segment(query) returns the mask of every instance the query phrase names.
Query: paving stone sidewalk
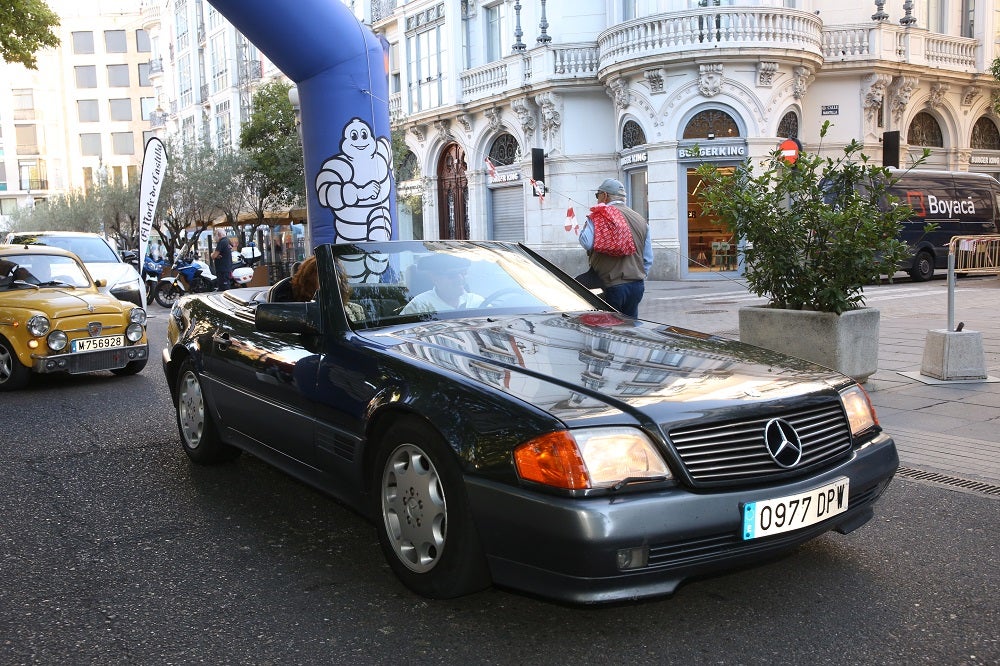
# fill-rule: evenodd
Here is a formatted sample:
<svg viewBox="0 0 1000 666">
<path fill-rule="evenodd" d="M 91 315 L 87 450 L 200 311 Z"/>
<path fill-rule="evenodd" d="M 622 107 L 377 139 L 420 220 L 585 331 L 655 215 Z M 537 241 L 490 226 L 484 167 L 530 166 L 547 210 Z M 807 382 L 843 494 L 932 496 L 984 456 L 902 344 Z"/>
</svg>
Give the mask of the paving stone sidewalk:
<svg viewBox="0 0 1000 666">
<path fill-rule="evenodd" d="M 982 333 L 988 380 L 940 382 L 920 374 L 927 331 L 947 329 L 949 290 L 944 278 L 917 284 L 906 280 L 866 288 L 867 305 L 880 309 L 879 370 L 865 383 L 884 428 L 894 436 L 905 473 L 920 472 L 993 485 L 1000 483 L 1000 277 L 979 276 L 959 279 L 954 292 L 955 323 L 964 322 L 966 329 Z M 738 339 L 738 309 L 743 305 L 760 304 L 765 301 L 747 292 L 743 281 L 722 279 L 696 281 L 648 281 L 640 312 L 640 317 Z"/>
</svg>

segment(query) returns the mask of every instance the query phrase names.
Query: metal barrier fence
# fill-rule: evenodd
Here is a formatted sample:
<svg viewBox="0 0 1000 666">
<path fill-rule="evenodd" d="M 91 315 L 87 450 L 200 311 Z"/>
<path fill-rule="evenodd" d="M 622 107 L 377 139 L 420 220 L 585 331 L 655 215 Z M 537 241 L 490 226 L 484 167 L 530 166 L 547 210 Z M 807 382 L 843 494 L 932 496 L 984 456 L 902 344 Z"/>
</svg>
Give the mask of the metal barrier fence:
<svg viewBox="0 0 1000 666">
<path fill-rule="evenodd" d="M 949 249 L 949 264 L 951 264 L 951 257 L 954 257 L 954 271 L 963 274 L 1000 274 L 1000 235 L 980 235 L 976 236 L 955 236 L 951 239 Z"/>
<path fill-rule="evenodd" d="M 1000 234 L 996 235 L 960 236 L 953 236 L 949 244 L 948 267 L 948 296 L 947 331 L 955 331 L 955 292 L 956 274 L 1000 274 Z"/>
</svg>

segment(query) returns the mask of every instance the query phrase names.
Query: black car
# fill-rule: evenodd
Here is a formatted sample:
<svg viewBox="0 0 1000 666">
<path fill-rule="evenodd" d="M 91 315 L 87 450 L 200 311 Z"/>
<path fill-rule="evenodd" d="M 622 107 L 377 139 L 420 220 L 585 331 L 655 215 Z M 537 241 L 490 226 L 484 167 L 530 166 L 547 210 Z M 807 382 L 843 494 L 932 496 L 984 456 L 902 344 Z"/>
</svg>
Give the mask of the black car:
<svg viewBox="0 0 1000 666">
<path fill-rule="evenodd" d="M 421 594 L 440 599 L 469 593 L 494 583 L 561 600 L 591 603 L 669 594 L 685 579 L 771 557 L 828 531 L 848 532 L 865 524 L 899 464 L 894 442 L 879 426 L 865 391 L 849 378 L 805 361 L 682 328 L 627 318 L 524 246 L 493 242 L 399 241 L 318 246 L 319 291 L 311 302 L 290 302 L 287 284 L 184 297 L 171 311 L 164 362 L 184 449 L 196 463 L 225 462 L 244 450 L 337 497 L 374 520 L 387 562 L 406 585 Z"/>
</svg>

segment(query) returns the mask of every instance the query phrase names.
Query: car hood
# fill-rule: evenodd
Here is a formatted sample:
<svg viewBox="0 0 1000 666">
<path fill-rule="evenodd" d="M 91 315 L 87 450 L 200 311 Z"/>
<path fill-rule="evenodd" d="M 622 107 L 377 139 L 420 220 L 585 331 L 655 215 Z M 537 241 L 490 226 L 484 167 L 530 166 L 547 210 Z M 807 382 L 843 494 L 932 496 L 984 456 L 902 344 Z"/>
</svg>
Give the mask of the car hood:
<svg viewBox="0 0 1000 666">
<path fill-rule="evenodd" d="M 671 422 L 705 418 L 711 412 L 767 401 L 782 401 L 817 392 L 829 393 L 851 381 L 839 373 L 803 360 L 718 337 L 667 325 L 634 320 L 613 313 L 592 312 L 435 321 L 371 334 L 380 344 L 392 346 L 395 352 L 463 375 L 467 381 L 502 391 L 545 410 L 564 421 L 620 420 L 622 411 L 633 415 L 638 421 Z"/>
<path fill-rule="evenodd" d="M 102 279 L 106 281 L 106 287 L 101 290 L 106 291 L 119 284 L 138 280 L 138 273 L 130 264 L 124 263 L 100 263 L 90 262 L 85 264 L 88 271 L 95 280 Z"/>
<path fill-rule="evenodd" d="M 105 294 L 92 291 L 45 287 L 37 290 L 23 288 L 19 290 L 4 292 L 0 304 L 8 308 L 19 308 L 44 312 L 50 319 L 57 319 L 84 314 L 111 314 L 124 312 L 124 308 L 119 300 Z"/>
</svg>

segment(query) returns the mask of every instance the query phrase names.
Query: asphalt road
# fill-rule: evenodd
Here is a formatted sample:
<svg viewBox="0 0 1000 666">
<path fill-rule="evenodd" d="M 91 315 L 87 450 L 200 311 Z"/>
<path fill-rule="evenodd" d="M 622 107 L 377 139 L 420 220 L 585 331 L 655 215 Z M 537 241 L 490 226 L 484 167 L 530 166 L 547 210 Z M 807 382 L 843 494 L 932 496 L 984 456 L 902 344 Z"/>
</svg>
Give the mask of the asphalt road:
<svg viewBox="0 0 1000 666">
<path fill-rule="evenodd" d="M 669 599 L 592 608 L 564 606 L 500 589 L 442 603 L 416 597 L 395 580 L 381 557 L 374 528 L 342 505 L 247 456 L 216 469 L 192 466 L 181 450 L 159 361 L 166 311 L 153 305 L 150 329 L 156 351 L 146 369 L 136 377 L 118 378 L 106 373 L 74 378 L 42 378 L 22 393 L 0 394 L 0 664 L 322 664 L 337 663 L 547 664 L 634 663 L 683 664 L 1000 664 L 1000 502 L 997 498 L 906 479 L 895 479 L 868 526 L 847 536 L 828 534 L 767 565 L 689 584 Z"/>
</svg>

